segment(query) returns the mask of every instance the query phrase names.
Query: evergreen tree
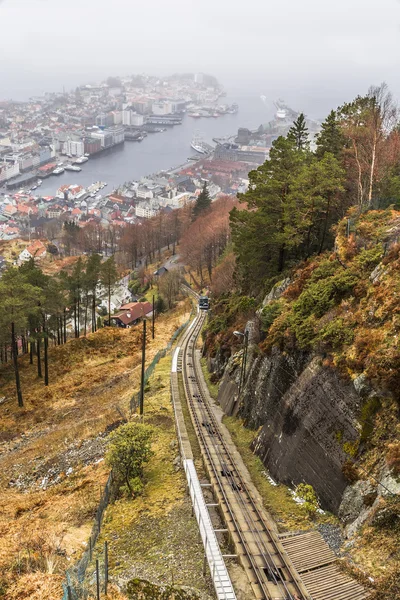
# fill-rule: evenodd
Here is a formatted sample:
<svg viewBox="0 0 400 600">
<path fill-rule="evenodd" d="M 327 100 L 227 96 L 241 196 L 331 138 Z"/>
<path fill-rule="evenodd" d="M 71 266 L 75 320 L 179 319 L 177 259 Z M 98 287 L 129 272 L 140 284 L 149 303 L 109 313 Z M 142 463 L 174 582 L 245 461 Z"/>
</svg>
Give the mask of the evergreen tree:
<svg viewBox="0 0 400 600">
<path fill-rule="evenodd" d="M 326 152 L 333 154 L 337 158 L 341 157 L 345 144 L 345 139 L 341 131 L 336 112 L 333 109 L 322 124 L 321 131 L 318 135 L 316 141 L 317 147 L 316 154 L 319 158 L 323 157 Z"/>
<path fill-rule="evenodd" d="M 319 254 L 326 248 L 328 243 L 334 241 L 328 236 L 332 224 L 344 215 L 348 206 L 346 199 L 343 194 L 344 190 L 345 173 L 338 160 L 330 153 L 325 153 L 321 161 L 314 157 L 312 161 L 304 163 L 293 183 L 291 192 L 293 209 L 291 213 L 292 218 L 286 226 L 286 235 L 291 238 L 292 244 L 296 245 L 299 258 L 306 258 L 315 253 Z"/>
<path fill-rule="evenodd" d="M 211 199 L 207 187 L 207 182 L 204 182 L 203 189 L 197 198 L 196 203 L 193 210 L 193 214 L 195 218 L 200 214 L 205 211 L 209 208 L 211 204 Z"/>
<path fill-rule="evenodd" d="M 2 316 L 1 321 L 7 332 L 11 343 L 11 348 L 15 377 L 18 405 L 23 408 L 23 399 L 20 380 L 18 360 L 18 337 L 27 327 L 29 314 L 35 313 L 39 304 L 43 299 L 39 288 L 28 283 L 26 279 L 19 269 L 11 268 L 4 273 L 0 281 L 0 312 Z"/>
<path fill-rule="evenodd" d="M 298 150 L 304 150 L 309 147 L 308 134 L 308 129 L 306 125 L 305 115 L 301 113 L 298 118 L 294 121 L 292 126 L 289 130 L 287 137 L 293 141 L 295 145 Z"/>
<path fill-rule="evenodd" d="M 252 291 L 257 290 L 265 277 L 271 277 L 283 271 L 290 251 L 293 246 L 292 231 L 287 232 L 287 227 L 293 218 L 293 213 L 297 210 L 291 190 L 296 177 L 305 159 L 304 154 L 298 152 L 293 138 L 278 137 L 273 143 L 269 159 L 257 169 L 249 173 L 249 190 L 244 194 L 239 196 L 239 200 L 247 204 L 249 210 L 233 209 L 231 213 L 231 224 L 233 244 L 244 286 Z"/>
<path fill-rule="evenodd" d="M 100 276 L 100 280 L 107 292 L 108 302 L 108 322 L 111 326 L 111 295 L 115 285 L 118 279 L 118 275 L 114 256 L 113 256 L 108 259 L 101 265 Z"/>
</svg>

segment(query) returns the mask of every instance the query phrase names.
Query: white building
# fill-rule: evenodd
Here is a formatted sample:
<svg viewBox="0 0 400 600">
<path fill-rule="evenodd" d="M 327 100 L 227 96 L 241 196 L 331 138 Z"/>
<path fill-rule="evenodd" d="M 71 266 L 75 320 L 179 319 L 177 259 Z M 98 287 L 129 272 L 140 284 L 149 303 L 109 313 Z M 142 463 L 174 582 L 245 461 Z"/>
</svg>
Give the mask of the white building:
<svg viewBox="0 0 400 600">
<path fill-rule="evenodd" d="M 18 175 L 19 175 L 20 171 L 19 167 L 19 163 L 16 161 L 15 163 L 3 162 L 5 163 L 0 163 L 0 184 L 1 184 Z"/>
<path fill-rule="evenodd" d="M 113 144 L 118 144 L 124 141 L 125 137 L 124 127 L 120 126 L 116 126 L 112 128 L 107 129 L 109 133 L 111 133 L 113 140 Z"/>
<path fill-rule="evenodd" d="M 144 116 L 135 112 L 132 112 L 131 117 L 131 125 L 134 126 L 140 127 L 141 126 L 144 124 Z"/>
<path fill-rule="evenodd" d="M 80 140 L 72 140 L 68 139 L 65 143 L 64 141 L 63 151 L 65 154 L 79 157 L 84 155 L 84 142 Z"/>
<path fill-rule="evenodd" d="M 158 213 L 160 208 L 158 203 L 150 201 L 151 202 L 141 202 L 137 205 L 135 209 L 135 213 L 137 217 L 148 218 L 155 217 Z"/>
<path fill-rule="evenodd" d="M 153 102 L 152 107 L 152 113 L 157 116 L 161 116 L 165 115 L 170 114 L 173 112 L 172 104 L 170 102 L 160 101 L 156 101 L 158 102 Z"/>
<path fill-rule="evenodd" d="M 132 123 L 131 122 L 132 111 L 128 109 L 129 110 L 123 110 L 122 113 L 122 124 L 126 126 L 131 126 Z"/>
<path fill-rule="evenodd" d="M 154 194 L 152 189 L 146 186 L 142 186 L 140 184 L 137 188 L 136 193 L 137 197 L 143 199 L 150 199 L 154 198 Z"/>
<path fill-rule="evenodd" d="M 173 208 L 180 208 L 184 206 L 189 202 L 191 198 L 191 194 L 188 192 L 184 192 L 174 196 L 167 201 L 167 205 L 172 207 Z"/>
<path fill-rule="evenodd" d="M 114 125 L 118 125 L 122 124 L 122 111 L 113 111 L 112 116 L 113 114 L 113 119 Z"/>
</svg>

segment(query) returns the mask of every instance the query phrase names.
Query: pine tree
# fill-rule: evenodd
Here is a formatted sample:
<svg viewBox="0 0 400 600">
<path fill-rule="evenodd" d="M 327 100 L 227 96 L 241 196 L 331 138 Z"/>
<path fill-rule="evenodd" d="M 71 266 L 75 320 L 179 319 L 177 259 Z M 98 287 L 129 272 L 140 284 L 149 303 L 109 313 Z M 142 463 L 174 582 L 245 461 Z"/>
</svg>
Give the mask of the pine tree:
<svg viewBox="0 0 400 600">
<path fill-rule="evenodd" d="M 253 291 L 257 290 L 265 277 L 271 277 L 283 271 L 290 251 L 293 246 L 292 231 L 288 234 L 286 229 L 297 209 L 291 190 L 295 178 L 306 158 L 303 153 L 298 152 L 293 139 L 280 137 L 273 142 L 269 159 L 257 169 L 249 173 L 249 190 L 244 194 L 239 196 L 239 201 L 247 203 L 249 210 L 232 209 L 231 214 L 231 224 L 233 244 L 244 286 Z"/>
<path fill-rule="evenodd" d="M 331 226 L 337 216 L 343 214 L 348 206 L 343 194 L 344 188 L 345 173 L 338 160 L 330 153 L 326 152 L 320 161 L 314 155 L 313 160 L 305 162 L 293 182 L 291 191 L 292 203 L 296 208 L 292 213 L 292 217 L 286 226 L 286 233 L 297 247 L 298 257 L 308 258 L 311 254 L 320 253 L 326 248 L 327 242 L 334 242 L 328 235 Z"/>
<path fill-rule="evenodd" d="M 27 329 L 28 317 L 31 314 L 35 314 L 38 309 L 39 304 L 43 299 L 39 288 L 27 283 L 26 279 L 19 269 L 11 268 L 4 273 L 0 281 L 0 311 L 2 315 L 2 325 L 6 328 L 11 344 L 11 348 L 15 377 L 18 405 L 23 408 L 23 399 L 19 373 L 18 356 L 18 336 Z"/>
<path fill-rule="evenodd" d="M 295 145 L 298 150 L 304 150 L 309 147 L 308 134 L 308 129 L 306 125 L 305 115 L 301 113 L 298 118 L 294 121 L 292 126 L 289 131 L 287 137 L 293 141 Z"/>
<path fill-rule="evenodd" d="M 207 182 L 205 181 L 201 192 L 197 198 L 195 206 L 193 210 L 193 214 L 195 218 L 200 214 L 205 211 L 209 208 L 211 204 L 211 199 L 207 187 Z"/>
<path fill-rule="evenodd" d="M 345 139 L 341 131 L 336 112 L 332 110 L 321 126 L 321 131 L 318 135 L 316 141 L 317 146 L 316 155 L 321 159 L 326 152 L 333 154 L 336 158 L 340 158 L 345 145 Z"/>
</svg>

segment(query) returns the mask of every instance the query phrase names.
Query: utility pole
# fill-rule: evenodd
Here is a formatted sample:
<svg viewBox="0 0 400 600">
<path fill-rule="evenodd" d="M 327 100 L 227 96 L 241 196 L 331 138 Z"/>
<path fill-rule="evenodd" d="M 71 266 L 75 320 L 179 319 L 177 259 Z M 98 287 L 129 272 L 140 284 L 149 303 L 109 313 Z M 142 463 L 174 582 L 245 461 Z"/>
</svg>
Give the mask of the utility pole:
<svg viewBox="0 0 400 600">
<path fill-rule="evenodd" d="M 146 320 L 147 319 L 143 318 L 143 326 L 142 349 L 142 357 L 141 374 L 141 378 L 140 401 L 140 415 L 143 415 L 144 403 L 144 385 L 145 365 L 145 361 L 146 339 Z"/>
<path fill-rule="evenodd" d="M 152 307 L 153 305 L 152 313 L 152 338 L 154 341 L 155 335 L 155 297 L 153 293 L 152 302 Z"/>
</svg>

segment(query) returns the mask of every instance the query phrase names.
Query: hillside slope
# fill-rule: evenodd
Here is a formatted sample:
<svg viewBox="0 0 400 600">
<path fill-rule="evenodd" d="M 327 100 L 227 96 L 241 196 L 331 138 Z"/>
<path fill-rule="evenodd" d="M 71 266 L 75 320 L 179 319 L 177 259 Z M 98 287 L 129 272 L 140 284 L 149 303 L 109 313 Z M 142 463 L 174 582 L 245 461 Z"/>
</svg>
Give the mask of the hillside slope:
<svg viewBox="0 0 400 600">
<path fill-rule="evenodd" d="M 10 365 L 1 368 L 0 441 L 0 574 L 0 596 L 17 598 L 32 597 L 53 599 L 61 597 L 61 580 L 66 568 L 78 559 L 87 542 L 99 498 L 99 493 L 108 476 L 103 457 L 107 434 L 120 423 L 129 410 L 129 402 L 140 382 L 140 327 L 124 330 L 106 328 L 84 338 L 70 341 L 66 345 L 50 349 L 49 357 L 50 383 L 48 389 L 37 379 L 35 365 L 29 365 L 29 356 L 21 358 L 21 376 L 26 408 L 18 409 L 15 397 L 13 373 Z M 148 365 L 159 349 L 164 348 L 174 331 L 189 317 L 189 304 L 185 302 L 157 321 L 155 341 L 148 337 L 147 356 Z M 34 582 L 32 596 L 23 593 L 32 578 Z M 11 597 L 10 585 L 21 581 L 22 589 L 15 588 Z"/>
</svg>

